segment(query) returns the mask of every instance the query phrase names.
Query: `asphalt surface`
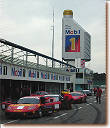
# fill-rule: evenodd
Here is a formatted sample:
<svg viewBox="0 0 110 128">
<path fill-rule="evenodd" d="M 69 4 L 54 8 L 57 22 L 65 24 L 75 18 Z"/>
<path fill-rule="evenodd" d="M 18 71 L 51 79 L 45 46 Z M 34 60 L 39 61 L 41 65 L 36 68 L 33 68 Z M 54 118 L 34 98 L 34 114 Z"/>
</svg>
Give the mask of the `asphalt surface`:
<svg viewBox="0 0 110 128">
<path fill-rule="evenodd" d="M 17 125 L 23 124 L 27 125 L 32 124 L 30 125 L 34 124 L 38 125 L 40 124 L 47 125 L 51 124 L 52 125 L 70 125 L 100 125 L 107 125 L 107 113 L 106 94 L 104 93 L 103 92 L 101 100 L 102 98 L 102 100 L 101 104 L 96 103 L 96 98 L 93 94 L 93 96 L 88 96 L 87 101 L 87 103 L 73 104 L 72 109 L 70 110 L 61 110 L 57 112 L 56 112 L 49 116 L 45 116 L 41 118 L 29 119 L 9 119 L 7 120 L 3 112 L 0 111 L 1 119 L 1 124 L 11 125 L 14 124 L 19 124 Z"/>
</svg>

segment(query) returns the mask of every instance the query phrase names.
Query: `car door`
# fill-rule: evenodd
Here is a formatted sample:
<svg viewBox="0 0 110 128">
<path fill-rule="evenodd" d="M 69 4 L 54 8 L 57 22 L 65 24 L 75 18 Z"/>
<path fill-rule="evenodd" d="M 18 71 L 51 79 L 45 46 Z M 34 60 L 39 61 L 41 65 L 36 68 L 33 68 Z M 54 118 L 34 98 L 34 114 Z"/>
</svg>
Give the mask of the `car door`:
<svg viewBox="0 0 110 128">
<path fill-rule="evenodd" d="M 54 99 L 50 98 L 49 99 L 45 101 L 45 106 L 46 110 L 49 114 L 52 113 L 53 113 L 54 109 L 53 104 L 53 100 Z"/>
<path fill-rule="evenodd" d="M 57 97 L 54 97 L 53 103 L 54 107 L 55 110 L 59 110 L 61 107 L 61 101 L 59 100 L 59 96 L 55 96 Z"/>
</svg>

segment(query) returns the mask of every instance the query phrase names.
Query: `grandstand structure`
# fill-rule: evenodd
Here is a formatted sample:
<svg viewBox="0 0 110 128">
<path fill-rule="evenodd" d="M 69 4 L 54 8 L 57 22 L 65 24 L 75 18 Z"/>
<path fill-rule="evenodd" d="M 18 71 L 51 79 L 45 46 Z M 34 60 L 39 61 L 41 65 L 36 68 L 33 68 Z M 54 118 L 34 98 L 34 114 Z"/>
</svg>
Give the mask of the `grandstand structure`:
<svg viewBox="0 0 110 128">
<path fill-rule="evenodd" d="M 71 65 L 66 62 L 62 61 L 56 59 L 45 55 L 24 47 L 8 41 L 3 39 L 0 39 L 0 91 L 1 89 L 0 95 L 1 93 L 0 98 L 4 100 L 4 99 L 8 98 L 17 99 L 20 97 L 24 96 L 29 95 L 37 91 L 45 91 L 49 93 L 58 94 L 60 94 L 62 90 L 71 88 L 71 91 L 90 88 L 92 87 L 92 73 L 94 72 L 89 69 L 85 68 L 85 69 L 80 68 L 76 68 L 76 67 Z"/>
<path fill-rule="evenodd" d="M 0 39 L 0 81 L 1 95 L 2 95 L 4 99 L 10 97 L 15 98 L 20 97 L 24 95 L 30 95 L 30 94 L 35 92 L 36 91 L 46 91 L 50 93 L 59 93 L 67 87 L 73 89 L 73 84 L 75 84 L 74 78 L 73 77 L 75 77 L 75 72 L 76 68 L 73 66 L 64 62 L 45 55 L 29 49 L 16 44 L 3 39 Z M 74 74 L 73 72 L 68 72 L 67 69 L 71 69 L 74 70 Z M 72 75 L 72 80 L 71 81 L 71 77 Z M 53 60 L 53 65 L 52 63 Z"/>
</svg>

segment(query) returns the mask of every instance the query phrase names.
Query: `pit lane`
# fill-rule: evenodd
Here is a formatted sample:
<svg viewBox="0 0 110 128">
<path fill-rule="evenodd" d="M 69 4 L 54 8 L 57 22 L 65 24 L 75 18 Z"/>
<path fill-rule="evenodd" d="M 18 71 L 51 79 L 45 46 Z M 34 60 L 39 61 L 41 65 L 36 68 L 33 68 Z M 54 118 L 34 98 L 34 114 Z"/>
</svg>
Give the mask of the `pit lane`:
<svg viewBox="0 0 110 128">
<path fill-rule="evenodd" d="M 101 104 L 97 104 L 96 101 L 95 96 L 89 96 L 87 100 L 87 103 L 77 104 L 73 104 L 73 105 L 71 110 L 61 110 L 52 114 L 51 116 L 45 116 L 41 118 L 32 119 L 28 119 L 20 120 L 22 119 L 12 120 L 8 120 L 4 117 L 5 118 L 1 121 L 3 122 L 2 124 L 10 125 L 11 124 L 19 124 L 17 125 L 24 124 L 34 124 L 38 125 L 45 124 L 53 124 L 57 125 L 58 124 L 74 124 L 72 125 L 77 124 L 106 124 L 107 119 L 106 118 L 106 96 L 104 93 L 102 96 L 102 102 Z"/>
</svg>

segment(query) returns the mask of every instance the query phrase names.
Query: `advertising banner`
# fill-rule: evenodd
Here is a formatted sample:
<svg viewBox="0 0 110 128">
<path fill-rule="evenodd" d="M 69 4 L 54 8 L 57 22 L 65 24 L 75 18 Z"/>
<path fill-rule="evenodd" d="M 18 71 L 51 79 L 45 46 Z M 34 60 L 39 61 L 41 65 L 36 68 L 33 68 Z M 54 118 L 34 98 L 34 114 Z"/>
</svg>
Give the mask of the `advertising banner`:
<svg viewBox="0 0 110 128">
<path fill-rule="evenodd" d="M 66 35 L 65 38 L 66 38 L 65 41 L 65 52 L 80 52 L 80 35 Z"/>
</svg>

